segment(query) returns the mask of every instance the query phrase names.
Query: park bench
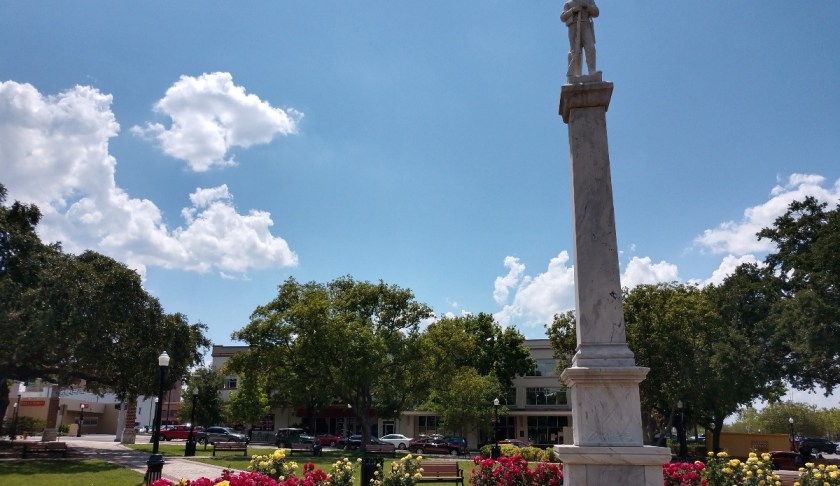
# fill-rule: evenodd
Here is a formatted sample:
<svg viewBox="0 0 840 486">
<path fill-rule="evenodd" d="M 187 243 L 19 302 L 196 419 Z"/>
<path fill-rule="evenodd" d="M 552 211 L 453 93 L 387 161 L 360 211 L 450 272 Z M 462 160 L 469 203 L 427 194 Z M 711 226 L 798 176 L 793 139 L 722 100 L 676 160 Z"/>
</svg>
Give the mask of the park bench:
<svg viewBox="0 0 840 486">
<path fill-rule="evenodd" d="M 25 458 L 29 455 L 34 454 L 60 454 L 64 457 L 67 457 L 67 444 L 63 442 L 36 442 L 32 443 L 25 443 L 22 457 Z"/>
<path fill-rule="evenodd" d="M 464 481 L 463 472 L 456 461 L 448 462 L 429 462 L 423 461 L 420 466 L 423 469 L 422 476 L 415 481 L 418 483 L 446 482 L 452 482 L 463 485 Z"/>
<path fill-rule="evenodd" d="M 367 444 L 365 448 L 366 452 L 370 453 L 389 454 L 395 457 L 396 455 L 396 447 L 392 444 Z"/>
<path fill-rule="evenodd" d="M 315 447 L 313 443 L 290 443 L 289 447 L 287 447 L 291 456 L 295 452 L 311 453 L 314 456 L 321 456 L 321 447 Z"/>
<path fill-rule="evenodd" d="M 238 451 L 243 451 L 243 456 L 247 456 L 247 444 L 243 442 L 218 442 L 214 444 L 212 455 L 216 456 L 217 451 L 231 452 Z"/>
</svg>

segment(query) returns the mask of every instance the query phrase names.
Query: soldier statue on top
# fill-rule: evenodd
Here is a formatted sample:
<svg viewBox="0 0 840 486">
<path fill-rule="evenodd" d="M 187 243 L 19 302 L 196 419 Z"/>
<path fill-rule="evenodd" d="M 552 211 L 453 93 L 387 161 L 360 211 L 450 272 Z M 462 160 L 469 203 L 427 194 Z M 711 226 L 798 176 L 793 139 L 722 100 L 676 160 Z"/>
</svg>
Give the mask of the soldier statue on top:
<svg viewBox="0 0 840 486">
<path fill-rule="evenodd" d="M 567 78 L 582 76 L 582 57 L 585 51 L 588 75 L 596 74 L 596 57 L 594 27 L 592 18 L 599 16 L 599 9 L 595 4 L 594 0 L 569 0 L 564 4 L 563 11 L 560 18 L 568 27 L 570 46 L 568 57 L 568 65 Z"/>
</svg>

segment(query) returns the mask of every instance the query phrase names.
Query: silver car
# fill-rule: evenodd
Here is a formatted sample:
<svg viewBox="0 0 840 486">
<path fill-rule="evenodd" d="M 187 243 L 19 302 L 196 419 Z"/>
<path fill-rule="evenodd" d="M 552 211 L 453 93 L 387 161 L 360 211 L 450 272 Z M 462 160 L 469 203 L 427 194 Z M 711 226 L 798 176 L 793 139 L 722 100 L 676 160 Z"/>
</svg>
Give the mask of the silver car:
<svg viewBox="0 0 840 486">
<path fill-rule="evenodd" d="M 227 427 L 213 426 L 208 428 L 198 434 L 197 439 L 198 443 L 204 445 L 208 443 L 213 444 L 219 442 L 242 442 L 246 443 L 249 441 L 247 436 L 244 434 L 238 433 Z"/>
</svg>

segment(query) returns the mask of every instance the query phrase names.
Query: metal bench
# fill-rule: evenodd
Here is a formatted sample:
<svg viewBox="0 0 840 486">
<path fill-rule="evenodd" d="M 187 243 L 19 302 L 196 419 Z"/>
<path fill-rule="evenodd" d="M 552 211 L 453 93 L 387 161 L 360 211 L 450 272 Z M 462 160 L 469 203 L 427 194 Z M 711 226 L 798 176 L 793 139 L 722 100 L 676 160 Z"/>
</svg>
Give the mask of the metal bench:
<svg viewBox="0 0 840 486">
<path fill-rule="evenodd" d="M 396 456 L 396 447 L 392 444 L 367 444 L 365 448 L 366 452 L 370 453 L 389 454 L 394 457 Z"/>
<path fill-rule="evenodd" d="M 415 481 L 418 483 L 446 482 L 453 482 L 457 484 L 464 485 L 463 471 L 459 466 L 457 462 L 429 462 L 423 461 L 420 466 L 423 469 L 422 476 Z"/>
<path fill-rule="evenodd" d="M 212 455 L 216 456 L 217 451 L 233 452 L 234 451 L 243 451 L 243 456 L 247 457 L 247 444 L 238 442 L 218 442 L 214 444 Z"/>
<path fill-rule="evenodd" d="M 26 443 L 24 446 L 22 457 L 25 458 L 29 455 L 34 454 L 60 454 L 64 457 L 67 457 L 67 444 L 63 442 L 34 442 L 30 443 Z"/>
</svg>

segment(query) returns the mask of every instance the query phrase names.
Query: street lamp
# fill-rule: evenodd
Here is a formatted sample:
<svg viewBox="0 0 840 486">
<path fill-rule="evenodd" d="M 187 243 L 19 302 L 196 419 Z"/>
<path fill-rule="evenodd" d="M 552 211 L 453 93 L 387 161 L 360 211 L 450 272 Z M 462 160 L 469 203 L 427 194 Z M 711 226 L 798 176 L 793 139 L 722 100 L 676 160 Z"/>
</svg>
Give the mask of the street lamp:
<svg viewBox="0 0 840 486">
<path fill-rule="evenodd" d="M 687 451 L 686 434 L 684 417 L 683 402 L 679 399 L 677 403 L 677 408 L 679 412 L 679 425 L 678 429 L 679 451 L 679 457 L 684 458 L 688 455 Z"/>
<path fill-rule="evenodd" d="M 12 441 L 16 440 L 17 419 L 19 411 L 20 395 L 18 395 L 17 402 L 13 406 L 13 423 L 10 434 L 10 438 Z"/>
<path fill-rule="evenodd" d="M 198 394 L 198 389 L 193 387 L 192 392 L 192 406 L 190 424 L 190 428 L 185 449 L 185 457 L 195 456 L 196 448 L 196 442 L 194 434 L 195 424 L 195 416 L 196 402 Z"/>
<path fill-rule="evenodd" d="M 495 443 L 491 451 L 491 455 L 492 459 L 498 459 L 501 455 L 499 443 L 498 432 L 499 423 L 498 422 L 498 409 L 500 404 L 500 400 L 496 397 L 493 401 L 494 409 L 494 435 Z"/>
<path fill-rule="evenodd" d="M 84 419 L 84 410 L 87 406 L 83 403 L 81 403 L 80 406 L 80 412 L 79 425 L 77 431 L 77 437 L 81 437 L 81 431 Z"/>
<path fill-rule="evenodd" d="M 796 452 L 795 443 L 794 420 L 791 416 L 788 420 L 789 424 L 789 433 L 790 451 L 795 452 Z"/>
<path fill-rule="evenodd" d="M 158 362 L 160 371 L 159 384 L 159 391 L 154 423 L 153 430 L 153 450 L 147 463 L 146 484 L 149 485 L 153 482 L 161 478 L 164 462 L 163 457 L 159 452 L 159 437 L 161 418 L 161 413 L 162 399 L 166 368 L 167 368 L 171 359 L 165 350 L 158 358 Z"/>
</svg>

